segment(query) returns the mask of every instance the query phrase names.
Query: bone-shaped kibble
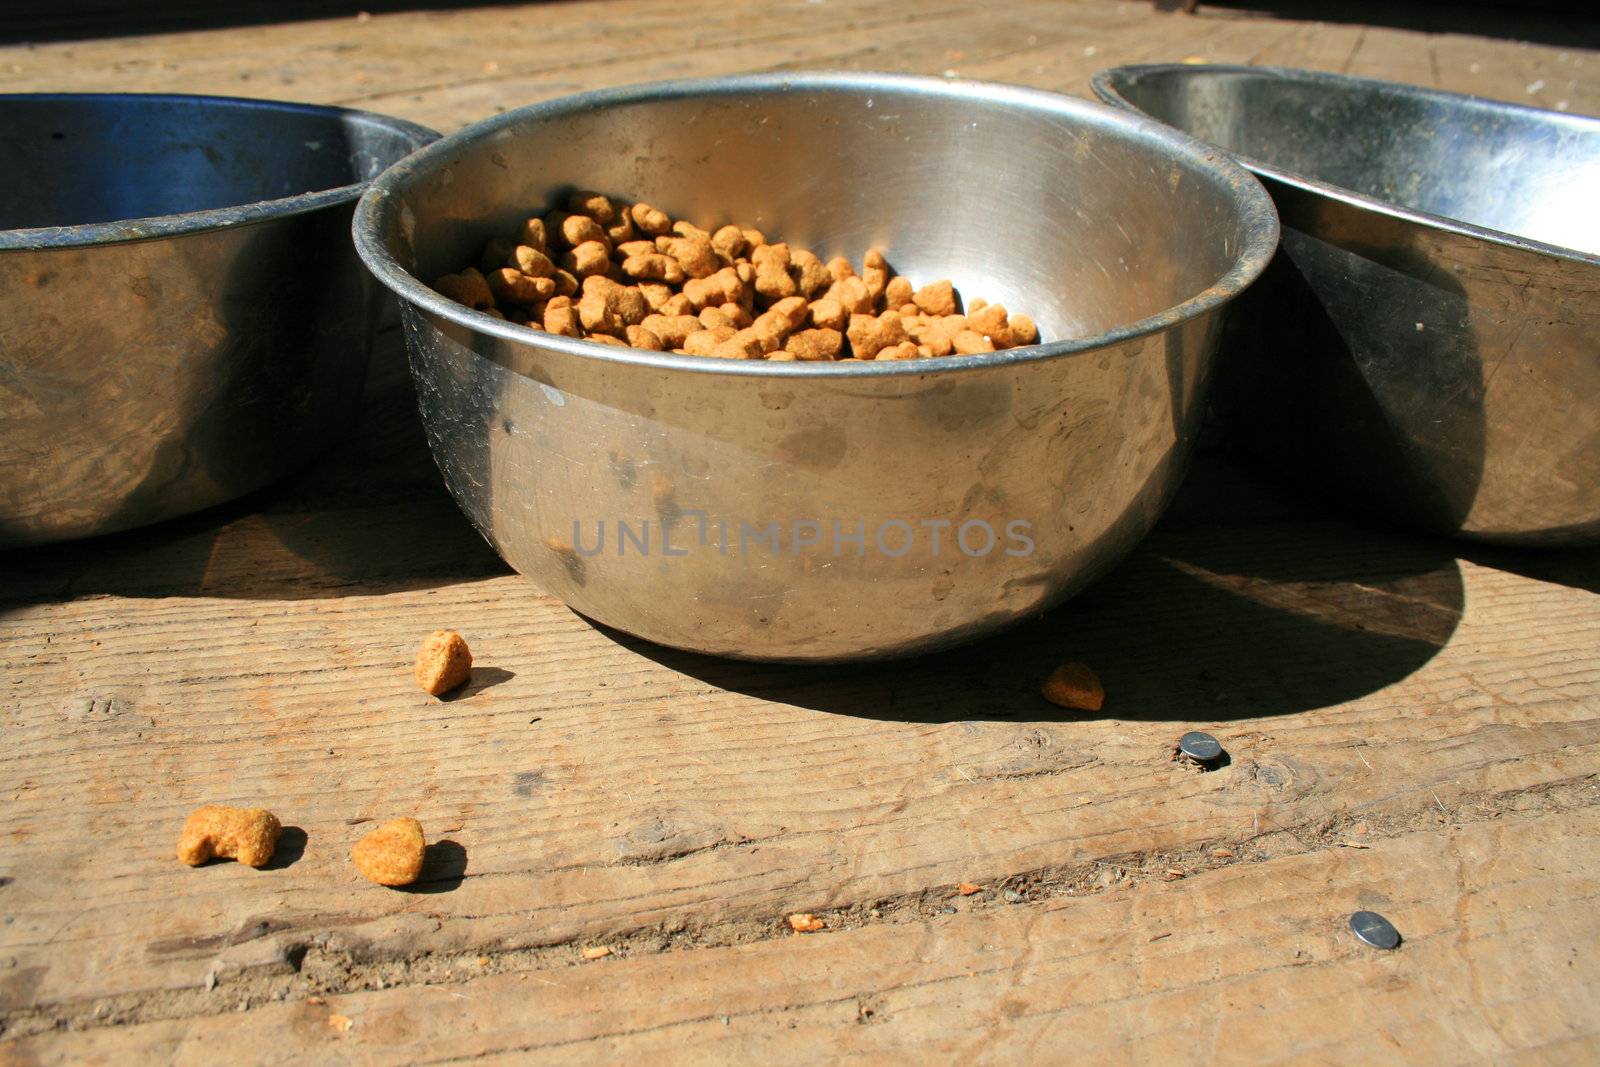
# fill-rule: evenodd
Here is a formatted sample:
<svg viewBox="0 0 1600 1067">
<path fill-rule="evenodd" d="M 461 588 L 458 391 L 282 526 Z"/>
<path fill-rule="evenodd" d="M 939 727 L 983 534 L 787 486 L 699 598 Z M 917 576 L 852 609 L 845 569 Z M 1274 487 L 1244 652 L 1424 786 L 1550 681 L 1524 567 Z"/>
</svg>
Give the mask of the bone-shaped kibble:
<svg viewBox="0 0 1600 1067">
<path fill-rule="evenodd" d="M 232 859 L 253 867 L 261 867 L 271 860 L 282 825 L 275 815 L 264 809 L 207 805 L 193 811 L 186 820 L 177 848 L 177 857 L 187 865 L 197 866 L 213 858 Z"/>
</svg>

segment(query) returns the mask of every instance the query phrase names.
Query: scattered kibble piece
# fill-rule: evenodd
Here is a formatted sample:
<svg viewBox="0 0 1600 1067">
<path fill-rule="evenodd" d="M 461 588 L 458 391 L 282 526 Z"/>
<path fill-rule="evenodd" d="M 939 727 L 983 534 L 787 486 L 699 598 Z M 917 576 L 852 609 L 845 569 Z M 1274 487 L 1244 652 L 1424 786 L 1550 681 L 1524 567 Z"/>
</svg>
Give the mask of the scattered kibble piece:
<svg viewBox="0 0 1600 1067">
<path fill-rule="evenodd" d="M 421 873 L 426 846 L 422 825 L 415 818 L 401 817 L 385 822 L 362 837 L 353 848 L 352 859 L 359 871 L 370 881 L 383 886 L 401 886 L 411 884 Z"/>
<path fill-rule="evenodd" d="M 421 689 L 434 696 L 440 696 L 464 684 L 471 675 L 472 657 L 469 647 L 461 635 L 453 631 L 439 630 L 428 636 L 419 649 L 415 666 L 415 674 Z"/>
<path fill-rule="evenodd" d="M 810 913 L 795 913 L 788 916 L 788 923 L 796 933 L 809 933 L 821 931 L 826 927 L 825 921 Z"/>
<path fill-rule="evenodd" d="M 727 359 L 785 361 L 904 360 L 984 353 L 1038 343 L 1038 326 L 1025 314 L 1008 315 L 1004 306 L 975 299 L 963 315 L 960 296 L 947 278 L 919 287 L 893 272 L 881 248 L 866 249 L 859 274 L 844 256 L 825 261 L 809 250 L 769 239 L 763 232 L 727 223 L 710 232 L 644 203 L 628 204 L 594 191 L 574 192 L 552 210 L 524 221 L 514 234 L 487 241 L 475 265 L 437 279 L 433 288 L 458 303 L 527 329 L 609 345 Z"/>
<path fill-rule="evenodd" d="M 341 1033 L 349 1032 L 353 1026 L 353 1022 L 349 1017 L 342 1014 L 332 1014 L 327 1019 L 327 1024 L 329 1028 Z"/>
<path fill-rule="evenodd" d="M 603 946 L 593 946 L 582 949 L 582 954 L 586 960 L 597 960 L 612 955 L 612 951 L 609 947 Z"/>
<path fill-rule="evenodd" d="M 269 862 L 274 852 L 281 829 L 280 821 L 272 812 L 258 808 L 236 808 L 214 805 L 206 805 L 193 811 L 186 819 L 177 848 L 177 857 L 187 865 L 198 866 L 213 858 L 230 859 L 258 868 Z"/>
<path fill-rule="evenodd" d="M 963 882 L 958 884 L 957 889 L 960 894 L 964 896 L 971 896 L 981 891 L 982 886 L 969 882 Z"/>
<path fill-rule="evenodd" d="M 1069 662 L 1055 668 L 1042 686 L 1042 693 L 1044 698 L 1057 705 L 1069 709 L 1096 712 L 1102 710 L 1105 694 L 1100 679 L 1092 669 L 1083 663 Z"/>
</svg>

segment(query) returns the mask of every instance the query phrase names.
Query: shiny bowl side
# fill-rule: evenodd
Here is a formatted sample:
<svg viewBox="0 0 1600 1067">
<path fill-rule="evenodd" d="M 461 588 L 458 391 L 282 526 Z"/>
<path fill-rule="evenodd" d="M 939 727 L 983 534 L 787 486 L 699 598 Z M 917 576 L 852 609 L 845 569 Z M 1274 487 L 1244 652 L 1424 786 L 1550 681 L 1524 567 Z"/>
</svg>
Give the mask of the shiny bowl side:
<svg viewBox="0 0 1600 1067">
<path fill-rule="evenodd" d="M 1283 222 L 1282 250 L 1259 284 L 1230 313 L 1217 401 L 1241 439 L 1310 493 L 1332 492 L 1400 522 L 1480 540 L 1523 545 L 1580 545 L 1600 542 L 1600 167 L 1600 120 L 1415 87 L 1308 71 L 1166 64 L 1124 67 L 1096 73 L 1092 84 L 1103 100 L 1162 121 L 1233 152 L 1271 191 Z"/>
<path fill-rule="evenodd" d="M 846 660 L 921 652 L 989 632 L 1058 603 L 1116 562 L 1147 532 L 1179 480 L 1202 412 L 1220 308 L 1252 281 L 1271 255 L 1278 231 L 1268 198 L 1246 171 L 1155 124 L 1083 101 L 1010 88 L 875 75 L 750 76 L 631 87 L 554 100 L 479 123 L 420 153 L 376 181 L 356 212 L 357 250 L 402 301 L 406 336 L 429 441 L 452 494 L 480 531 L 513 566 L 584 615 L 659 643 L 718 655 L 767 660 Z M 882 246 L 895 268 L 915 279 L 951 276 L 961 291 L 1034 313 L 1049 344 L 993 354 L 932 360 L 809 364 L 707 359 L 621 349 L 530 331 L 454 305 L 420 282 L 474 260 L 482 244 L 577 185 L 650 202 L 705 226 L 736 220 L 831 256 Z"/>
<path fill-rule="evenodd" d="M 0 548 L 115 532 L 204 508 L 263 485 L 312 457 L 351 421 L 368 360 L 379 292 L 355 257 L 347 234 L 353 206 L 369 178 L 437 135 L 409 122 L 345 109 L 216 97 L 113 94 L 0 95 L 7 169 L 0 191 Z"/>
</svg>

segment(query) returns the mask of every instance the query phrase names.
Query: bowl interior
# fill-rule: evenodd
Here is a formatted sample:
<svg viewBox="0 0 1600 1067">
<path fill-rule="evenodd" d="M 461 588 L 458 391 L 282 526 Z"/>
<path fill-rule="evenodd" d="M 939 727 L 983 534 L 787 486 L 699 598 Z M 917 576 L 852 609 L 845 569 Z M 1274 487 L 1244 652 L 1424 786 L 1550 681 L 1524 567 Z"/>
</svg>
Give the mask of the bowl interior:
<svg viewBox="0 0 1600 1067">
<path fill-rule="evenodd" d="M 0 157 L 6 161 L 6 180 L 0 184 L 0 230 L 61 227 L 166 216 L 255 203 L 339 188 L 368 180 L 418 145 L 414 131 L 357 112 L 224 98 L 124 95 L 0 96 Z"/>
<path fill-rule="evenodd" d="M 918 81 L 852 84 L 823 80 L 789 86 L 732 82 L 720 88 L 640 90 L 541 105 L 450 138 L 403 167 L 380 217 L 386 247 L 400 265 L 425 281 L 474 262 L 485 239 L 505 235 L 576 186 L 645 201 L 707 228 L 734 221 L 828 257 L 843 254 L 858 265 L 867 248 L 882 247 L 894 268 L 919 285 L 948 276 L 967 300 L 979 296 L 1034 315 L 1046 340 L 1090 337 L 1156 315 L 1202 293 L 1238 265 L 1251 246 L 1240 173 L 1216 167 L 1153 124 L 1122 122 L 1119 113 L 1080 101 Z"/>
<path fill-rule="evenodd" d="M 1600 254 L 1600 212 L 1593 207 L 1600 184 L 1600 120 L 1511 106 L 1463 95 L 1417 90 L 1359 79 L 1288 71 L 1157 67 L 1113 71 L 1107 79 L 1111 87 L 1138 110 L 1256 162 L 1419 211 L 1591 254 Z"/>
</svg>

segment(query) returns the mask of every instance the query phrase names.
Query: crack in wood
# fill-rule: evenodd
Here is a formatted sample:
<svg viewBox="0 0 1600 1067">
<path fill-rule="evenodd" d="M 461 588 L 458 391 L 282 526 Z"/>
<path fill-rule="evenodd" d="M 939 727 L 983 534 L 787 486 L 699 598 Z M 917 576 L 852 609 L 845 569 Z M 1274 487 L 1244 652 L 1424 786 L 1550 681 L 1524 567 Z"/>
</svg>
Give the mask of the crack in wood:
<svg viewBox="0 0 1600 1067">
<path fill-rule="evenodd" d="M 499 952 L 486 947 L 462 952 L 364 958 L 357 942 L 341 943 L 333 932 L 321 932 L 273 946 L 267 975 L 244 970 L 199 987 L 31 1007 L 0 1017 L 0 1037 L 15 1038 L 55 1030 L 80 1030 L 166 1019 L 198 1017 L 280 1001 L 396 987 L 443 985 L 486 974 L 535 972 L 582 963 L 581 947 L 603 942 L 618 958 L 667 951 L 693 951 L 793 937 L 782 916 L 733 918 L 705 924 L 679 923 L 667 928 L 588 932 L 565 941 Z M 923 922 L 950 914 L 959 898 L 967 910 L 1037 904 L 1173 880 L 1170 871 L 1189 879 L 1235 866 L 1344 847 L 1364 823 L 1360 844 L 1369 844 L 1436 827 L 1445 818 L 1429 790 L 1403 809 L 1378 815 L 1357 809 L 1267 830 L 1234 841 L 1208 840 L 1177 849 L 1125 853 L 1081 863 L 1045 867 L 997 879 L 970 897 L 962 897 L 954 886 L 935 886 L 895 897 L 813 910 L 833 933 L 879 924 Z M 1459 797 L 1447 820 L 1458 826 L 1520 816 L 1557 814 L 1600 806 L 1600 775 L 1589 774 L 1524 788 L 1467 794 Z M 691 852 L 727 846 L 727 841 Z"/>
</svg>

